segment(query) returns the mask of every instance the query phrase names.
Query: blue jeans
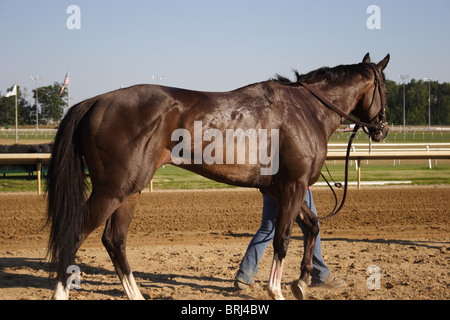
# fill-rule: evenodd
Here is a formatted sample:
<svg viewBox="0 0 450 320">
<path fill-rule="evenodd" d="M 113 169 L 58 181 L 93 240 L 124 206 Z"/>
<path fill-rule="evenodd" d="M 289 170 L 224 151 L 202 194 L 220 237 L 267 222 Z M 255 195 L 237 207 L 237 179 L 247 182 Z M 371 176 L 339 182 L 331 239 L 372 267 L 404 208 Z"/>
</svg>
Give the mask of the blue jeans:
<svg viewBox="0 0 450 320">
<path fill-rule="evenodd" d="M 262 220 L 260 228 L 251 240 L 236 276 L 236 280 L 249 284 L 253 283 L 258 271 L 258 264 L 265 250 L 273 238 L 275 233 L 276 202 L 269 197 L 263 194 L 263 201 Z M 321 248 L 320 231 L 317 236 L 313 256 L 313 269 L 311 273 L 312 281 L 321 283 L 326 280 L 330 273 L 329 269 L 323 260 L 321 253 Z M 305 201 L 314 214 L 317 216 L 317 214 L 311 191 L 308 189 L 305 199 Z M 305 234 L 305 231 L 302 226 L 298 217 L 295 220 Z"/>
</svg>

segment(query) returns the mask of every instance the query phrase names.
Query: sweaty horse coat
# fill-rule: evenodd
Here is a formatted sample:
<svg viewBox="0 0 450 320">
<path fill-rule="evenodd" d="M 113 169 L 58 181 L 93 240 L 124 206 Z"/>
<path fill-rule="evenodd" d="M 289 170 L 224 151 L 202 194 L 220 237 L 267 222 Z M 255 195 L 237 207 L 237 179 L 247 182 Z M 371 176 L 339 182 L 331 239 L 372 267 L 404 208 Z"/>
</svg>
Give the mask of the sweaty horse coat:
<svg viewBox="0 0 450 320">
<path fill-rule="evenodd" d="M 378 115 L 384 112 L 385 90 L 383 71 L 389 61 L 389 56 L 377 64 L 371 63 L 367 54 L 361 64 L 324 68 L 299 76 L 295 83 L 282 78 L 254 84 L 229 92 L 218 93 L 202 92 L 152 85 L 139 85 L 111 92 L 86 100 L 72 107 L 62 121 L 56 137 L 48 173 L 48 220 L 51 225 L 49 252 L 58 279 L 54 298 L 68 298 L 67 267 L 74 264 L 76 251 L 89 234 L 102 224 L 107 223 L 102 239 L 130 300 L 142 297 L 134 280 L 126 256 L 126 237 L 139 193 L 148 184 L 159 167 L 174 162 L 182 167 L 218 181 L 240 186 L 255 187 L 274 198 L 278 204 L 274 242 L 274 260 L 269 282 L 268 290 L 271 297 L 281 299 L 281 274 L 294 220 L 299 213 L 307 230 L 306 249 L 302 263 L 299 290 L 304 291 L 304 285 L 312 268 L 312 253 L 318 229 L 316 218 L 302 200 L 308 187 L 317 181 L 327 153 L 327 141 L 341 123 L 341 116 L 328 108 L 300 83 L 306 83 L 323 94 L 346 115 L 352 113 L 362 120 L 373 123 L 381 121 Z M 227 139 L 230 129 L 258 133 L 256 145 L 242 144 L 250 149 L 240 150 L 237 139 Z M 85 164 L 88 168 L 92 186 L 92 191 L 87 201 L 84 172 Z M 378 142 L 387 135 L 387 126 L 369 133 Z M 272 163 L 260 161 L 269 157 Z M 249 134 L 245 139 L 256 139 Z"/>
</svg>

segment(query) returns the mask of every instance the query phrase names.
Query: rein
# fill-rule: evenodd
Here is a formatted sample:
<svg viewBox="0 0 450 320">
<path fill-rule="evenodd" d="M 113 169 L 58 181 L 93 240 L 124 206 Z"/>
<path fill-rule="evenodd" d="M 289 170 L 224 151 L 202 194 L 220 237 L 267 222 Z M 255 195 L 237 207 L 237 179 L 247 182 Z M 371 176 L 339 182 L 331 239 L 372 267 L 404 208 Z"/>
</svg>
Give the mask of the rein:
<svg viewBox="0 0 450 320">
<path fill-rule="evenodd" d="M 376 130 L 380 130 L 382 129 L 384 125 L 380 122 L 376 124 L 373 124 L 367 123 L 357 120 L 350 116 L 345 113 L 339 109 L 332 103 L 326 98 L 324 97 L 315 89 L 303 82 L 298 83 L 309 91 L 320 101 L 327 107 L 342 117 L 361 127 Z"/>
<path fill-rule="evenodd" d="M 342 111 L 315 89 L 303 82 L 298 83 L 312 93 L 325 106 L 344 118 L 355 124 L 355 125 L 348 143 L 345 162 L 345 178 L 343 198 L 342 197 L 341 203 L 337 209 L 337 197 L 333 188 L 322 173 L 320 174 L 330 188 L 333 193 L 335 200 L 335 205 L 331 213 L 329 213 L 325 218 L 319 218 L 319 220 L 326 220 L 338 214 L 344 205 L 346 198 L 348 186 L 348 168 L 349 156 L 352 142 L 357 132 L 361 126 L 364 132 L 369 134 L 371 129 L 377 132 L 381 132 L 385 125 L 384 122 L 384 107 L 380 111 L 371 121 L 377 116 L 381 119 L 377 124 L 366 123 L 355 119 Z M 378 91 L 381 99 L 381 93 L 380 89 L 379 76 L 375 69 L 372 65 L 368 64 L 374 72 L 375 80 L 375 86 L 372 101 L 369 109 L 372 107 L 378 87 Z M 342 184 L 335 183 L 335 187 L 342 188 Z M 326 168 L 331 178 L 332 178 L 327 167 Z"/>
<path fill-rule="evenodd" d="M 350 151 L 352 142 L 356 134 L 360 127 L 357 123 L 353 130 L 347 147 L 345 163 L 345 174 L 344 191 L 342 200 L 340 205 L 336 210 L 337 204 L 337 197 L 335 192 L 333 188 L 323 174 L 321 173 L 322 178 L 323 178 L 329 187 L 333 194 L 335 199 L 335 205 L 332 211 L 327 216 L 323 218 L 319 218 L 319 220 L 325 220 L 330 218 L 338 214 L 342 208 L 345 202 L 347 193 L 348 181 L 348 164 Z M 339 188 L 343 188 L 341 184 L 335 183 L 335 186 Z M 328 167 L 327 170 L 331 178 L 331 175 L 328 170 Z"/>
</svg>

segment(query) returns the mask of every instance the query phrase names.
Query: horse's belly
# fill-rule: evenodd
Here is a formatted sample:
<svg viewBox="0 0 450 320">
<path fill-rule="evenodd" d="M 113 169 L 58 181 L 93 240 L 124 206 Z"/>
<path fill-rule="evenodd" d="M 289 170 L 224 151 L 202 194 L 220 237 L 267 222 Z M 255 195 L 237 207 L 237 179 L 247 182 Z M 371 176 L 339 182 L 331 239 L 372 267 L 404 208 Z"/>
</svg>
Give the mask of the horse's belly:
<svg viewBox="0 0 450 320">
<path fill-rule="evenodd" d="M 198 165 L 193 164 L 189 165 L 178 165 L 185 169 L 199 174 L 207 178 L 220 182 L 232 185 L 244 187 L 263 187 L 269 185 L 272 179 L 271 175 L 261 174 L 261 171 L 268 168 L 263 168 L 259 165 L 239 164 L 206 164 Z"/>
</svg>

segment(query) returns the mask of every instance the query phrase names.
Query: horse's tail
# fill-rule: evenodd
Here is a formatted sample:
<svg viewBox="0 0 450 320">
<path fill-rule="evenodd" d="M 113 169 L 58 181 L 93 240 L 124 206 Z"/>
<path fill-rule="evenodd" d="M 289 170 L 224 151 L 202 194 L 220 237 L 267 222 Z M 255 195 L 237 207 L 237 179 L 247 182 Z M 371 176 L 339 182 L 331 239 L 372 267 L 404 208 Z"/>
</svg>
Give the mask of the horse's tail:
<svg viewBox="0 0 450 320">
<path fill-rule="evenodd" d="M 47 176 L 47 197 L 48 201 L 47 218 L 47 225 L 50 225 L 50 236 L 48 246 L 48 254 L 51 265 L 51 275 L 56 271 L 61 281 L 66 268 L 73 263 L 79 241 L 83 231 L 88 212 L 86 201 L 86 188 L 85 163 L 81 151 L 80 123 L 87 113 L 96 102 L 92 100 L 86 100 L 72 107 L 61 122 L 55 139 Z"/>
</svg>

